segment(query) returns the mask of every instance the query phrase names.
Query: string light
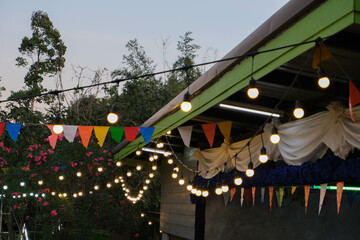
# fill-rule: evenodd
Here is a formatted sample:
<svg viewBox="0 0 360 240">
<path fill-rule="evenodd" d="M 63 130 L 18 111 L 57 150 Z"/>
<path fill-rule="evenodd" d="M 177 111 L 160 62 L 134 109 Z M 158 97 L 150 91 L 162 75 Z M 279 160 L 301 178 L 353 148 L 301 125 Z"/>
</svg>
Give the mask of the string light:
<svg viewBox="0 0 360 240">
<path fill-rule="evenodd" d="M 59 178 L 60 181 L 64 180 L 64 176 L 62 175 L 60 175 Z"/>
<path fill-rule="evenodd" d="M 143 213 L 141 213 L 140 216 L 143 217 L 146 215 Z"/>
<path fill-rule="evenodd" d="M 73 196 L 75 198 L 77 198 L 78 194 L 77 196 L 77 193 L 74 193 Z"/>
<path fill-rule="evenodd" d="M 250 81 L 249 82 L 249 89 L 248 87 L 247 95 L 250 97 L 248 98 L 254 99 L 258 97 L 259 93 L 259 91 L 256 86 L 256 81 L 255 79 L 251 77 Z"/>
<path fill-rule="evenodd" d="M 215 192 L 217 195 L 221 195 L 222 193 L 222 188 L 219 186 L 217 186 L 216 190 L 215 188 Z"/>
<path fill-rule="evenodd" d="M 251 161 L 248 165 L 248 167 L 246 171 L 246 175 L 249 177 L 250 177 L 254 176 L 253 164 Z"/>
<path fill-rule="evenodd" d="M 181 176 L 179 180 L 179 184 L 181 185 L 184 185 L 185 183 L 185 181 L 182 175 Z"/>
<path fill-rule="evenodd" d="M 103 170 L 103 167 L 99 167 L 97 168 L 98 172 L 103 172 L 104 168 Z"/>
<path fill-rule="evenodd" d="M 112 124 L 116 123 L 119 119 L 118 114 L 117 116 L 118 107 L 116 103 L 115 105 L 113 105 L 108 115 L 107 116 L 107 121 Z"/>
<path fill-rule="evenodd" d="M 99 190 L 99 186 L 97 185 L 95 185 L 94 188 L 94 190 Z"/>
<path fill-rule="evenodd" d="M 157 166 L 155 165 L 153 165 L 152 168 L 153 171 L 157 170 Z"/>
<path fill-rule="evenodd" d="M 150 182 L 149 178 L 148 180 L 147 178 L 145 181 L 146 184 L 149 184 Z"/>
<path fill-rule="evenodd" d="M 111 188 L 112 184 L 111 186 L 111 183 L 107 183 L 106 187 L 107 185 L 107 188 Z"/>
<path fill-rule="evenodd" d="M 260 151 L 259 160 L 261 163 L 266 163 L 268 161 L 268 157 L 266 153 L 266 149 L 263 145 Z"/>
<path fill-rule="evenodd" d="M 62 133 L 64 129 L 62 123 L 62 121 L 60 115 L 56 115 L 56 116 L 54 120 L 53 132 L 56 134 L 60 134 Z"/>
<path fill-rule="evenodd" d="M 130 171 L 128 171 L 127 174 L 128 177 L 131 177 L 132 176 L 132 172 Z"/>
<path fill-rule="evenodd" d="M 117 184 L 118 184 L 120 180 L 117 178 L 113 180 L 115 181 L 114 182 Z"/>
<path fill-rule="evenodd" d="M 121 161 L 117 161 L 116 164 L 117 167 L 119 167 L 123 164 L 122 163 Z"/>
<path fill-rule="evenodd" d="M 3 187 L 4 190 L 7 190 L 8 188 L 7 184 L 6 186 L 5 184 Z M 41 185 L 40 183 L 39 185 Z"/>
<path fill-rule="evenodd" d="M 141 165 L 137 165 L 136 168 L 137 171 L 139 171 L 143 168 L 142 167 Z"/>
<path fill-rule="evenodd" d="M 222 192 L 226 192 L 225 193 L 229 191 L 229 186 L 224 182 L 221 187 Z"/>
<path fill-rule="evenodd" d="M 164 147 L 164 143 L 160 142 L 158 143 L 157 143 L 156 147 L 159 148 L 163 148 Z"/>
<path fill-rule="evenodd" d="M 136 153 L 137 156 L 140 156 L 142 152 L 141 151 L 140 149 L 137 149 L 135 153 Z"/>
<path fill-rule="evenodd" d="M 81 177 L 82 175 L 82 173 L 80 171 L 76 173 L 76 175 L 77 177 Z"/>
<path fill-rule="evenodd" d="M 176 179 L 178 175 L 176 171 L 173 171 L 172 175 L 171 175 L 173 179 Z"/>
<path fill-rule="evenodd" d="M 153 156 L 154 160 L 157 160 L 158 159 L 158 155 L 156 154 Z"/>
<path fill-rule="evenodd" d="M 188 112 L 192 109 L 192 105 L 190 101 L 190 94 L 188 90 L 184 95 L 183 101 L 181 102 L 180 107 L 183 112 Z"/>
<path fill-rule="evenodd" d="M 20 186 L 24 187 L 25 186 L 25 182 L 20 182 Z"/>
<path fill-rule="evenodd" d="M 171 164 L 170 165 L 174 163 L 172 162 L 174 162 L 172 158 L 169 158 L 167 162 L 169 163 L 167 164 Z"/>
<path fill-rule="evenodd" d="M 149 159 L 150 162 L 153 162 L 154 161 L 154 157 L 152 156 L 150 156 Z"/>
<path fill-rule="evenodd" d="M 148 188 L 148 186 L 144 185 L 143 188 L 143 190 L 147 190 Z"/>
<path fill-rule="evenodd" d="M 193 187 L 190 181 L 189 182 L 186 188 L 187 188 L 188 191 L 191 191 Z"/>
<path fill-rule="evenodd" d="M 54 196 L 57 194 L 55 192 L 51 192 L 51 195 Z M 30 193 L 30 195 L 31 195 L 31 194 Z"/>
<path fill-rule="evenodd" d="M 239 175 L 236 175 L 235 179 L 234 177 L 234 181 L 235 185 L 239 186 L 240 185 L 241 185 L 243 181 L 242 179 Z"/>
<path fill-rule="evenodd" d="M 197 189 L 195 195 L 197 196 L 201 196 L 202 195 L 202 191 L 199 189 Z"/>
<path fill-rule="evenodd" d="M 67 193 L 63 193 L 63 195 L 62 193 L 63 197 L 67 197 Z"/>
<path fill-rule="evenodd" d="M 295 107 L 293 113 L 294 117 L 299 119 L 303 117 L 304 115 L 304 111 L 298 98 L 295 103 Z"/>
<path fill-rule="evenodd" d="M 196 194 L 197 190 L 194 186 L 191 190 L 192 195 L 193 194 Z"/>
<path fill-rule="evenodd" d="M 274 144 L 275 144 L 279 143 L 280 139 L 280 136 L 279 136 L 277 128 L 274 126 L 273 127 L 271 131 L 270 141 Z"/>
<path fill-rule="evenodd" d="M 154 173 L 150 172 L 152 173 L 149 173 L 149 177 L 152 178 L 154 177 Z"/>
<path fill-rule="evenodd" d="M 321 88 L 325 88 L 329 87 L 330 83 L 330 79 L 325 75 L 324 70 L 320 67 L 319 66 L 318 75 L 318 84 Z"/>
<path fill-rule="evenodd" d="M 170 130 L 166 132 L 167 135 L 171 135 L 171 130 Z"/>
<path fill-rule="evenodd" d="M 83 196 L 83 192 L 79 192 L 78 194 L 79 196 Z"/>
<path fill-rule="evenodd" d="M 207 197 L 209 196 L 209 191 L 208 190 L 204 190 L 203 192 L 202 190 L 202 196 L 206 198 Z"/>
<path fill-rule="evenodd" d="M 38 185 L 43 185 L 44 182 L 41 180 L 39 180 L 38 183 Z"/>
</svg>

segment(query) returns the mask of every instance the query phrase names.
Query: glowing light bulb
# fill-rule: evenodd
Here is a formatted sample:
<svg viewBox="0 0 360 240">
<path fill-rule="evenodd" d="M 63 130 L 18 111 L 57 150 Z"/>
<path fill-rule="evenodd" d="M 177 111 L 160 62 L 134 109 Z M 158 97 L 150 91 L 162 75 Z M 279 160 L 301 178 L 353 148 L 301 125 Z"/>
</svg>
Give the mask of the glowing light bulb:
<svg viewBox="0 0 360 240">
<path fill-rule="evenodd" d="M 117 122 L 119 118 L 117 114 L 111 112 L 111 114 L 110 112 L 107 116 L 107 121 L 112 124 L 116 123 Z"/>
<path fill-rule="evenodd" d="M 83 192 L 79 192 L 78 194 L 79 196 L 83 196 Z"/>
<path fill-rule="evenodd" d="M 240 185 L 241 185 L 243 181 L 241 177 L 237 176 L 238 177 L 235 177 L 234 181 L 235 185 L 239 186 Z"/>
<path fill-rule="evenodd" d="M 141 155 L 141 150 L 139 148 L 136 152 L 137 157 L 138 156 Z"/>
<path fill-rule="evenodd" d="M 122 163 L 121 161 L 117 161 L 116 164 L 117 167 L 119 167 L 123 164 Z"/>
<path fill-rule="evenodd" d="M 328 77 L 324 76 L 322 78 L 321 76 L 318 80 L 318 84 L 321 88 L 325 88 L 329 87 L 330 83 L 330 79 Z"/>
<path fill-rule="evenodd" d="M 149 173 L 149 177 L 152 178 L 154 177 L 154 174 L 153 173 Z"/>
<path fill-rule="evenodd" d="M 154 157 L 152 156 L 150 156 L 149 159 L 150 162 L 154 161 Z"/>
<path fill-rule="evenodd" d="M 189 183 L 187 186 L 187 190 L 190 191 L 192 190 L 193 186 Z"/>
<path fill-rule="evenodd" d="M 201 196 L 202 195 L 202 191 L 199 189 L 198 188 L 195 194 L 197 196 Z"/>
<path fill-rule="evenodd" d="M 192 109 L 192 105 L 190 101 L 183 101 L 180 105 L 181 110 L 184 112 L 188 112 Z"/>
<path fill-rule="evenodd" d="M 131 177 L 132 176 L 132 172 L 130 171 L 128 171 L 127 174 L 128 177 Z"/>
<path fill-rule="evenodd" d="M 141 213 L 140 216 L 143 217 L 146 215 L 143 213 Z"/>
<path fill-rule="evenodd" d="M 25 182 L 20 182 L 20 186 L 24 187 L 25 186 Z"/>
<path fill-rule="evenodd" d="M 222 188 L 221 187 L 217 187 L 215 190 L 215 192 L 217 195 L 221 195 L 222 193 Z"/>
<path fill-rule="evenodd" d="M 253 165 L 251 161 L 248 166 L 248 169 L 246 171 L 246 175 L 249 177 L 255 176 L 254 175 Z"/>
<path fill-rule="evenodd" d="M 209 195 L 209 194 L 208 190 L 204 190 L 203 192 L 202 190 L 202 196 L 204 197 L 208 197 Z"/>
<path fill-rule="evenodd" d="M 148 186 L 144 185 L 146 186 L 143 186 L 143 189 L 146 190 L 148 189 Z"/>
<path fill-rule="evenodd" d="M 164 157 L 168 157 L 170 154 L 170 152 L 165 152 L 163 153 Z"/>
<path fill-rule="evenodd" d="M 63 193 L 63 195 L 62 193 L 63 197 L 67 197 L 67 193 Z"/>
<path fill-rule="evenodd" d="M 99 186 L 97 185 L 95 185 L 94 188 L 94 190 L 99 190 Z"/>
<path fill-rule="evenodd" d="M 149 178 L 148 180 L 147 178 L 145 181 L 146 184 L 149 184 L 150 182 Z"/>
<path fill-rule="evenodd" d="M 61 134 L 63 131 L 64 130 L 63 125 L 54 125 L 53 128 L 53 132 L 56 134 Z"/>
<path fill-rule="evenodd" d="M 139 171 L 143 168 L 142 167 L 141 165 L 137 165 L 136 168 L 137 171 Z"/>
<path fill-rule="evenodd" d="M 55 192 L 51 192 L 51 195 L 54 196 L 57 194 Z"/>
<path fill-rule="evenodd" d="M 157 166 L 155 165 L 153 165 L 152 168 L 153 171 L 157 170 Z"/>
<path fill-rule="evenodd" d="M 221 190 L 222 188 L 222 192 L 228 192 L 229 188 L 229 186 L 225 184 L 223 186 L 222 184 Z"/>
<path fill-rule="evenodd" d="M 184 185 L 185 181 L 182 176 L 179 180 L 179 184 L 182 185 Z"/>
<path fill-rule="evenodd" d="M 107 185 L 107 188 L 111 188 L 112 184 L 111 186 L 111 183 L 107 183 L 106 187 Z"/>
<path fill-rule="evenodd" d="M 153 157 L 155 161 L 156 160 L 158 159 L 158 155 L 154 155 Z"/>
<path fill-rule="evenodd" d="M 78 194 L 77 196 L 77 193 L 74 193 L 73 196 L 75 198 L 77 198 Z"/>
<path fill-rule="evenodd" d="M 81 177 L 82 175 L 82 173 L 81 172 L 77 172 L 76 175 L 77 177 Z"/>
<path fill-rule="evenodd" d="M 117 184 L 121 181 L 117 178 L 113 180 L 115 181 L 114 182 Z"/>
<path fill-rule="evenodd" d="M 171 164 L 169 165 L 173 164 L 173 159 L 169 158 L 167 162 L 169 163 L 167 164 Z"/>
<path fill-rule="evenodd" d="M 43 185 L 44 182 L 41 180 L 39 180 L 38 183 L 38 185 Z"/>
<path fill-rule="evenodd" d="M 170 130 L 165 133 L 168 135 L 170 135 L 171 134 L 171 130 Z"/>
<path fill-rule="evenodd" d="M 267 156 L 265 147 L 263 146 L 261 149 L 259 157 L 259 161 L 262 163 L 266 163 L 268 160 L 268 156 Z"/>
<path fill-rule="evenodd" d="M 247 93 L 249 97 L 249 98 L 254 99 L 258 97 L 259 93 L 259 91 L 256 86 L 256 82 L 255 79 L 251 78 L 249 82 L 249 87 Z"/>
<path fill-rule="evenodd" d="M 163 148 L 164 147 L 164 143 L 160 142 L 158 143 L 157 143 L 156 147 L 159 148 Z"/>
<path fill-rule="evenodd" d="M 178 175 L 176 172 L 173 172 L 172 174 L 172 178 L 176 179 Z"/>
<path fill-rule="evenodd" d="M 179 172 L 179 167 L 175 167 L 174 166 L 173 171 L 178 172 Z"/>
<path fill-rule="evenodd" d="M 98 169 L 98 172 L 103 172 L 104 168 L 103 170 L 103 167 L 98 167 L 97 171 Z"/>
<path fill-rule="evenodd" d="M 302 118 L 304 115 L 304 110 L 301 108 L 295 108 L 293 112 L 293 115 L 296 116 L 294 117 L 299 119 Z"/>
<path fill-rule="evenodd" d="M 278 131 L 276 127 L 273 127 L 271 131 L 270 141 L 274 144 L 275 144 L 279 143 L 280 139 L 280 137 L 278 133 Z"/>
<path fill-rule="evenodd" d="M 7 190 L 8 188 L 7 184 L 6 186 L 5 184 L 3 187 L 4 190 Z"/>
<path fill-rule="evenodd" d="M 197 189 L 196 188 L 192 188 L 191 191 L 192 194 L 196 194 Z"/>
<path fill-rule="evenodd" d="M 149 220 L 148 225 L 152 225 L 152 221 L 150 221 Z"/>
<path fill-rule="evenodd" d="M 62 175 L 60 175 L 59 178 L 60 181 L 64 180 L 64 176 Z"/>
</svg>

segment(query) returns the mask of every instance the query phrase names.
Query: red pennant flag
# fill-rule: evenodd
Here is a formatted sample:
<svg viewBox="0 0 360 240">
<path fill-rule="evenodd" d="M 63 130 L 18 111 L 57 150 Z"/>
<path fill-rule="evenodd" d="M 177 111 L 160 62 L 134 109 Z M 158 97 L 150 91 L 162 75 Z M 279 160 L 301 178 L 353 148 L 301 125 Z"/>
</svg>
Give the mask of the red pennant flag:
<svg viewBox="0 0 360 240">
<path fill-rule="evenodd" d="M 341 202 L 342 194 L 343 192 L 344 182 L 337 182 L 336 186 L 337 184 L 337 214 L 339 214 Z"/>
<path fill-rule="evenodd" d="M 236 192 L 236 188 L 231 188 L 230 202 L 231 202 Z"/>
<path fill-rule="evenodd" d="M 349 82 L 349 108 L 352 121 L 355 122 L 355 119 L 353 115 L 352 108 L 354 106 L 360 103 L 360 91 L 358 89 L 350 79 Z"/>
<path fill-rule="evenodd" d="M 49 141 L 50 144 L 53 149 L 55 149 L 58 137 L 58 134 L 55 134 L 53 130 L 53 126 L 55 125 L 46 125 L 49 129 L 50 130 L 52 135 L 51 135 L 48 137 Z"/>
<path fill-rule="evenodd" d="M 0 138 L 2 135 L 3 131 L 5 124 L 6 123 L 0 122 Z"/>
<path fill-rule="evenodd" d="M 249 204 L 250 197 L 251 195 L 251 189 L 245 189 L 244 192 L 244 197 L 247 207 Z"/>
<path fill-rule="evenodd" d="M 78 128 L 82 143 L 85 148 L 87 148 L 89 143 L 93 128 L 93 126 L 78 126 Z"/>
<path fill-rule="evenodd" d="M 134 142 L 135 139 L 139 130 L 139 127 L 124 127 L 125 136 L 127 141 L 132 142 Z"/>
<path fill-rule="evenodd" d="M 274 187 L 273 186 L 269 186 L 269 199 L 270 213 L 272 209 L 272 205 L 273 193 Z"/>
<path fill-rule="evenodd" d="M 308 202 L 310 189 L 310 185 L 306 185 L 304 186 L 305 198 L 305 215 L 307 212 Z"/>
<path fill-rule="evenodd" d="M 214 136 L 215 138 L 216 125 L 218 124 L 214 123 L 211 123 L 207 124 L 203 124 L 201 125 L 206 136 L 210 146 L 211 147 L 213 146 Z"/>
</svg>

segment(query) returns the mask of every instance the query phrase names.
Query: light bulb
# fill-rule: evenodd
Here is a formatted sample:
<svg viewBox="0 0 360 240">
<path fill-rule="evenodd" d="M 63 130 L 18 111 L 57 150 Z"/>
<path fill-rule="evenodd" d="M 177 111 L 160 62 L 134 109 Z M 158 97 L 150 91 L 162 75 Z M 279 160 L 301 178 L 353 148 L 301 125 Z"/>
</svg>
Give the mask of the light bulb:
<svg viewBox="0 0 360 240">
<path fill-rule="evenodd" d="M 252 162 L 249 162 L 248 167 L 247 171 L 246 169 L 246 174 L 248 177 L 252 177 L 254 175 L 253 164 Z"/>
<path fill-rule="evenodd" d="M 168 164 L 171 164 L 169 165 L 173 164 L 173 159 L 169 158 L 168 160 Z"/>
<path fill-rule="evenodd" d="M 217 187 L 215 190 L 215 192 L 217 195 L 221 195 L 222 193 L 222 188 L 221 187 Z"/>
<path fill-rule="evenodd" d="M 208 197 L 209 195 L 209 194 L 208 190 L 204 190 L 203 192 L 202 190 L 202 196 L 204 197 Z"/>
<path fill-rule="evenodd" d="M 51 195 L 54 196 L 57 194 L 55 192 L 51 192 Z"/>
<path fill-rule="evenodd" d="M 74 193 L 73 196 L 75 198 L 77 198 L 78 194 L 77 196 L 77 193 Z"/>
<path fill-rule="evenodd" d="M 152 178 L 154 177 L 154 173 L 149 173 L 149 177 Z"/>
<path fill-rule="evenodd" d="M 172 169 L 176 172 L 179 172 L 179 167 L 175 167 Z"/>
<path fill-rule="evenodd" d="M 241 185 L 243 181 L 241 177 L 240 176 L 236 176 L 238 177 L 235 177 L 234 181 L 235 185 L 239 186 L 240 185 Z"/>
<path fill-rule="evenodd" d="M 171 134 L 171 130 L 170 130 L 165 133 L 168 135 L 170 135 Z"/>
<path fill-rule="evenodd" d="M 150 182 L 149 178 L 148 180 L 147 178 L 145 181 L 146 184 L 149 184 Z"/>
<path fill-rule="evenodd" d="M 174 172 L 172 174 L 172 178 L 176 179 L 178 175 L 176 174 L 178 173 Z"/>
<path fill-rule="evenodd" d="M 163 148 L 164 147 L 164 143 L 160 142 L 158 143 L 157 143 L 156 147 L 159 148 Z"/>
<path fill-rule="evenodd" d="M 97 171 L 98 169 L 98 172 L 103 172 L 103 167 L 98 167 Z"/>
<path fill-rule="evenodd" d="M 8 188 L 7 184 L 6 186 L 5 184 L 3 187 L 4 190 L 7 190 Z M 41 185 L 40 183 L 39 185 Z"/>
<path fill-rule="evenodd" d="M 112 184 L 111 186 L 111 183 L 107 183 L 106 187 L 107 185 L 107 188 L 111 188 Z"/>
<path fill-rule="evenodd" d="M 275 144 L 279 143 L 280 139 L 280 137 L 278 133 L 278 131 L 276 127 L 273 127 L 271 131 L 270 141 L 274 144 Z"/>
<path fill-rule="evenodd" d="M 261 149 L 259 157 L 259 161 L 262 163 L 266 163 L 268 160 L 268 156 L 267 156 L 265 147 L 263 146 Z"/>
<path fill-rule="evenodd" d="M 62 194 L 60 193 L 59 192 L 58 197 L 62 197 Z"/>
<path fill-rule="evenodd" d="M 63 197 L 67 197 L 67 193 L 63 193 L 63 195 L 62 193 Z"/>
<path fill-rule="evenodd" d="M 187 101 L 183 101 L 180 106 L 180 107 L 183 112 L 188 112 L 192 109 L 192 105 L 191 102 Z"/>
<path fill-rule="evenodd" d="M 191 191 L 192 194 L 195 194 L 197 190 L 196 188 L 192 188 Z"/>
<path fill-rule="evenodd" d="M 154 157 L 152 156 L 150 156 L 149 159 L 150 162 L 154 161 Z"/>
<path fill-rule="evenodd" d="M 153 171 L 157 170 L 157 166 L 155 165 L 153 165 L 152 168 Z"/>
<path fill-rule="evenodd" d="M 321 76 L 318 80 L 318 84 L 321 88 L 325 88 L 329 87 L 330 83 L 330 81 L 328 77 L 324 76 L 322 78 Z"/>
<path fill-rule="evenodd" d="M 164 157 L 168 157 L 170 154 L 170 152 L 165 152 L 163 153 Z"/>
<path fill-rule="evenodd" d="M 113 180 L 115 181 L 114 182 L 118 184 L 120 180 L 117 178 Z"/>
<path fill-rule="evenodd" d="M 99 190 L 99 186 L 97 185 L 95 185 L 94 188 L 94 190 Z"/>
<path fill-rule="evenodd" d="M 197 196 L 201 196 L 202 195 L 202 191 L 199 189 L 198 188 L 195 194 Z"/>
<path fill-rule="evenodd" d="M 302 118 L 304 115 L 304 110 L 301 108 L 295 108 L 293 112 L 293 115 L 296 116 L 294 117 L 299 119 Z"/>
<path fill-rule="evenodd" d="M 54 125 L 53 128 L 53 132 L 56 134 L 61 134 L 63 131 L 64 130 L 63 125 Z"/>
<path fill-rule="evenodd" d="M 116 164 L 116 166 L 120 167 L 122 164 L 122 162 L 121 161 L 117 161 Z"/>
<path fill-rule="evenodd" d="M 132 176 L 132 172 L 130 171 L 128 171 L 127 174 L 128 177 L 131 177 Z"/>
<path fill-rule="evenodd" d="M 138 156 L 141 155 L 141 150 L 139 148 L 136 152 L 137 157 Z"/>
<path fill-rule="evenodd" d="M 179 180 L 179 184 L 182 185 L 184 185 L 185 181 L 183 178 L 180 178 Z"/>
<path fill-rule="evenodd" d="M 43 185 L 44 182 L 41 180 L 39 180 L 38 183 L 38 185 Z"/>
<path fill-rule="evenodd" d="M 256 86 L 256 80 L 251 77 L 250 81 L 249 82 L 249 87 L 247 93 L 249 97 L 249 98 L 254 99 L 258 97 L 259 93 L 259 91 Z"/>
<path fill-rule="evenodd" d="M 141 165 L 137 165 L 136 168 L 137 171 L 140 171 L 142 169 Z"/>
<path fill-rule="evenodd" d="M 225 184 L 223 186 L 222 184 L 221 190 L 222 188 L 222 192 L 228 192 L 229 188 L 229 186 Z"/>
<path fill-rule="evenodd" d="M 143 213 L 141 213 L 140 216 L 143 217 L 146 215 Z"/>
<path fill-rule="evenodd" d="M 192 186 L 190 183 L 187 185 L 187 190 L 190 191 L 191 191 L 193 187 Z"/>
<path fill-rule="evenodd" d="M 107 121 L 112 124 L 116 123 L 117 122 L 119 118 L 117 114 L 113 113 L 109 113 L 107 116 Z"/>
<path fill-rule="evenodd" d="M 60 175 L 59 178 L 60 181 L 64 180 L 64 176 L 62 175 Z"/>
<path fill-rule="evenodd" d="M 25 186 L 25 182 L 20 182 L 20 186 L 24 187 Z"/>
<path fill-rule="evenodd" d="M 152 221 L 150 221 L 149 220 L 148 225 L 152 225 Z"/>
<path fill-rule="evenodd" d="M 79 192 L 78 194 L 79 196 L 83 196 L 83 192 Z"/>
<path fill-rule="evenodd" d="M 155 161 L 156 160 L 158 159 L 158 155 L 155 154 L 153 157 Z"/>
<path fill-rule="evenodd" d="M 144 185 L 146 186 L 143 186 L 143 189 L 146 190 L 148 189 L 148 186 Z"/>
<path fill-rule="evenodd" d="M 81 177 L 82 175 L 82 173 L 81 172 L 77 172 L 76 175 L 77 177 Z"/>
</svg>

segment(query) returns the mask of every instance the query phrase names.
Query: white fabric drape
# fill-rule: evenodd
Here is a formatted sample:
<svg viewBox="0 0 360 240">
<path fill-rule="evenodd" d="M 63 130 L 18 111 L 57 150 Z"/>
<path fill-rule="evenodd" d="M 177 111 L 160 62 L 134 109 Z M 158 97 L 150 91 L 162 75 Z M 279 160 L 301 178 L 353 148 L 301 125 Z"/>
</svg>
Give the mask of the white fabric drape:
<svg viewBox="0 0 360 240">
<path fill-rule="evenodd" d="M 305 118 L 283 124 L 279 124 L 275 121 L 265 125 L 263 135 L 264 145 L 267 151 L 268 157 L 274 161 L 282 158 L 288 165 L 300 165 L 305 162 L 322 158 L 329 148 L 336 155 L 344 159 L 353 148 L 360 148 L 360 122 L 352 122 L 348 109 L 336 102 L 331 104 L 327 107 L 328 111 L 321 112 Z M 197 149 L 194 153 L 193 157 L 199 161 L 198 169 L 202 177 L 206 178 L 210 178 L 214 176 L 220 171 L 229 171 L 235 167 L 241 171 L 245 171 L 250 160 L 247 145 L 249 138 L 229 145 L 224 143 L 221 147 L 203 150 Z M 261 165 L 258 159 L 262 144 L 260 135 L 254 137 L 249 146 L 254 167 Z M 272 125 L 277 126 L 281 141 L 275 145 L 269 141 Z M 356 121 L 360 121 L 360 106 L 352 108 Z M 239 154 L 238 151 L 244 148 Z M 237 152 L 236 160 L 234 156 Z"/>
</svg>

